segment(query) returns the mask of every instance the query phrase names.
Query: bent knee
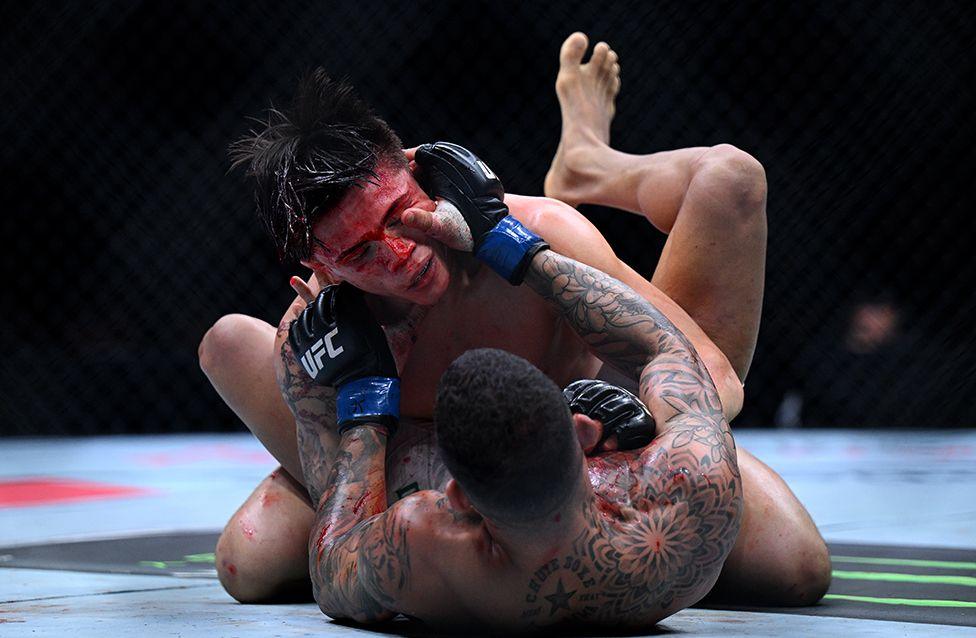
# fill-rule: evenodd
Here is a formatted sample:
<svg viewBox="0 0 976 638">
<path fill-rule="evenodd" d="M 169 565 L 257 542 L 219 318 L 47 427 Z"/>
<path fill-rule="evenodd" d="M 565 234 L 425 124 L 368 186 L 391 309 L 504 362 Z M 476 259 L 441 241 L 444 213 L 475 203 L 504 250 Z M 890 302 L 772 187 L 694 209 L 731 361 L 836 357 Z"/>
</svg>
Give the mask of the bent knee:
<svg viewBox="0 0 976 638">
<path fill-rule="evenodd" d="M 314 512 L 300 484 L 280 468 L 264 479 L 230 519 L 221 534 L 215 552 L 215 564 L 220 582 L 231 596 L 242 603 L 274 602 L 287 599 L 308 600 L 311 594 L 308 566 L 307 542 L 314 517 Z"/>
<path fill-rule="evenodd" d="M 724 203 L 720 208 L 741 219 L 765 219 L 765 206 L 767 191 L 767 181 L 764 167 L 758 160 L 748 153 L 730 144 L 722 144 L 708 148 L 696 162 L 696 178 L 704 182 L 706 188 Z"/>
<path fill-rule="evenodd" d="M 227 593 L 240 603 L 255 604 L 288 601 L 306 601 L 311 599 L 311 583 L 308 577 L 307 561 L 297 561 L 275 555 L 265 547 L 243 540 L 233 518 L 221 535 L 215 551 L 215 565 L 219 581 Z"/>
<path fill-rule="evenodd" d="M 728 561 L 715 587 L 709 595 L 710 599 L 715 602 L 751 605 L 794 607 L 815 605 L 827 593 L 831 580 L 831 568 L 829 554 L 823 541 L 819 537 L 815 540 L 800 541 L 759 554 Z"/>
<path fill-rule="evenodd" d="M 260 320 L 241 314 L 230 314 L 221 317 L 205 333 L 198 347 L 198 360 L 201 368 L 207 376 L 211 378 L 222 370 L 234 365 L 235 355 L 240 352 L 245 335 L 252 333 L 255 329 L 255 323 Z"/>
<path fill-rule="evenodd" d="M 259 602 L 267 592 L 267 587 L 256 575 L 248 557 L 239 553 L 236 549 L 236 543 L 231 537 L 232 531 L 225 527 L 218 541 L 215 551 L 215 565 L 219 581 L 227 593 L 237 601 L 243 603 Z"/>
<path fill-rule="evenodd" d="M 783 582 L 783 598 L 779 604 L 786 606 L 807 606 L 815 604 L 822 599 L 827 592 L 831 582 L 831 563 L 828 549 L 818 534 L 816 539 L 810 539 L 798 553 L 792 565 L 785 570 Z"/>
<path fill-rule="evenodd" d="M 232 537 L 233 531 L 225 529 L 218 542 L 215 552 L 215 564 L 218 578 L 225 591 L 238 602 L 252 604 L 273 601 L 282 583 L 275 579 L 269 577 L 268 566 L 236 543 Z"/>
</svg>

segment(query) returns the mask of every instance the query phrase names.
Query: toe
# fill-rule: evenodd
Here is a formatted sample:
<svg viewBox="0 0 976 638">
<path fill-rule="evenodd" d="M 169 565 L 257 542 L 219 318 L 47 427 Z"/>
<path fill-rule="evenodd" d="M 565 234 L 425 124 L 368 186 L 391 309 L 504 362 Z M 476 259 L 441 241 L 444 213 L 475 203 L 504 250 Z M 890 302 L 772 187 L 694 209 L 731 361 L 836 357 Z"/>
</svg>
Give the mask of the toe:
<svg viewBox="0 0 976 638">
<path fill-rule="evenodd" d="M 610 49 L 607 43 L 600 41 L 594 48 L 589 64 L 595 69 L 600 69 L 605 62 Z"/>
<path fill-rule="evenodd" d="M 568 37 L 561 46 L 559 58 L 561 67 L 565 68 L 579 65 L 588 45 L 588 40 L 586 35 L 581 32 L 575 32 Z"/>
</svg>

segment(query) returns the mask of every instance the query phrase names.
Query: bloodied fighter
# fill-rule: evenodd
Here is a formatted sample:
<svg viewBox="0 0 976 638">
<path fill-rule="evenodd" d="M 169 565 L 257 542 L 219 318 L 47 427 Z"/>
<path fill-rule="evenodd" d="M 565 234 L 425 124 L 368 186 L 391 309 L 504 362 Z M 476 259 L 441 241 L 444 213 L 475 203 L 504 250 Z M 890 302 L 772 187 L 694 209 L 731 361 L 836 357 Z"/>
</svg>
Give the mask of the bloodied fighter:
<svg viewBox="0 0 976 638">
<path fill-rule="evenodd" d="M 432 420 L 438 383 L 447 367 L 468 349 L 495 348 L 520 356 L 561 387 L 577 379 L 605 376 L 604 358 L 556 307 L 528 285 L 514 286 L 467 253 L 447 247 L 457 221 L 438 214 L 436 197 L 418 183 L 413 152 L 405 154 L 397 136 L 350 91 L 318 71 L 304 80 L 291 108 L 270 114 L 267 124 L 235 148 L 255 181 L 259 211 L 283 255 L 297 259 L 312 270 L 312 294 L 325 282 L 345 282 L 364 292 L 364 303 L 380 323 L 400 369 L 400 418 L 396 435 L 386 443 L 387 503 L 428 488 L 445 492 L 450 475 L 437 448 Z M 620 281 L 664 316 L 691 344 L 715 389 L 726 422 L 739 412 L 758 331 L 763 287 L 766 231 L 764 171 L 755 159 L 729 144 L 629 156 L 609 147 L 609 130 L 620 81 L 617 54 L 600 42 L 584 63 L 588 43 L 584 34 L 572 34 L 562 46 L 556 86 L 563 118 L 562 138 L 545 183 L 547 198 L 503 195 L 511 217 L 551 245 L 551 251 Z M 217 569 L 226 590 L 240 601 L 269 601 L 308 587 L 309 533 L 341 439 L 322 423 L 336 423 L 335 398 L 324 385 L 288 404 L 275 379 L 284 377 L 281 354 L 290 320 L 307 305 L 299 296 L 278 328 L 241 314 L 224 316 L 204 335 L 199 362 L 218 392 L 283 466 L 261 483 L 228 523 L 217 547 Z M 711 595 L 766 604 L 808 604 L 820 598 L 830 580 L 826 548 L 808 514 L 779 476 L 740 447 L 737 452 L 743 508 L 739 533 Z M 669 237 L 650 282 L 622 262 L 597 230 L 569 204 L 600 204 L 643 216 Z M 554 595 L 559 580 L 541 582 L 539 596 Z M 613 484 L 614 472 L 590 474 L 591 481 Z M 307 437 L 311 423 L 326 434 Z M 613 448 L 613 436 L 593 450 Z"/>
</svg>

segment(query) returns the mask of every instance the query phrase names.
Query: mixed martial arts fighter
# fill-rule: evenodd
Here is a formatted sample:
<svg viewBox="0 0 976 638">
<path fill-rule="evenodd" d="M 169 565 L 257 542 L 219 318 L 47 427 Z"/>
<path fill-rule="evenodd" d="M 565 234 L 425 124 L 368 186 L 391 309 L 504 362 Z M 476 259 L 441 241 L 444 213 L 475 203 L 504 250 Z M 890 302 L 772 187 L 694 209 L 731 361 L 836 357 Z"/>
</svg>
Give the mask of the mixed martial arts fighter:
<svg viewBox="0 0 976 638">
<path fill-rule="evenodd" d="M 316 72 L 304 81 L 290 111 L 272 113 L 267 126 L 236 148 L 257 183 L 258 207 L 283 256 L 296 258 L 314 271 L 313 281 L 345 281 L 366 292 L 367 303 L 388 334 L 393 353 L 410 350 L 401 373 L 401 423 L 387 451 L 387 495 L 391 501 L 421 489 L 445 489 L 449 475 L 437 453 L 432 423 L 436 384 L 449 364 L 465 351 L 485 347 L 504 349 L 527 360 L 560 385 L 601 374 L 601 361 L 558 312 L 526 286 L 512 287 L 467 255 L 450 250 L 434 237 L 451 226 L 432 214 L 437 204 L 417 183 L 396 135 L 345 87 Z M 742 407 L 742 385 L 755 349 L 763 290 L 766 228 L 764 170 L 754 158 L 729 145 L 662 152 L 638 157 L 609 148 L 609 128 L 620 83 L 617 55 L 601 42 L 585 64 L 586 36 L 574 33 L 562 46 L 556 86 L 563 118 L 562 139 L 545 183 L 547 198 L 504 196 L 511 215 L 562 254 L 623 282 L 664 314 L 690 340 L 716 387 L 727 421 Z M 263 481 L 227 524 L 217 549 L 217 569 L 226 590 L 240 601 L 267 601 L 308 586 L 308 532 L 321 494 L 311 484 L 306 497 L 295 426 L 336 417 L 320 400 L 297 403 L 293 415 L 276 385 L 275 368 L 286 333 L 264 322 L 237 314 L 221 318 L 203 337 L 199 362 L 218 392 L 283 466 Z M 830 580 L 826 547 L 806 511 L 779 476 L 741 448 L 737 451 L 744 505 L 740 533 L 712 593 L 726 598 L 768 604 L 808 604 L 820 599 Z M 669 236 L 651 282 L 619 260 L 598 230 L 572 207 L 560 201 L 610 206 L 642 215 Z M 316 471 L 327 477 L 340 440 L 326 437 Z M 286 317 L 306 306 L 299 296 Z"/>
</svg>

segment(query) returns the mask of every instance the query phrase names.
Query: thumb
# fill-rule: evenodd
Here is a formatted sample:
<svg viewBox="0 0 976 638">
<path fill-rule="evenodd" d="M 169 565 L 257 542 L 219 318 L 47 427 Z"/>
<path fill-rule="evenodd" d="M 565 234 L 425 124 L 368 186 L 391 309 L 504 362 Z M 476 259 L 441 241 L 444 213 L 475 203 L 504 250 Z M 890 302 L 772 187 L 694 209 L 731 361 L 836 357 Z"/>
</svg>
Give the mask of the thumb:
<svg viewBox="0 0 976 638">
<path fill-rule="evenodd" d="M 445 200 L 438 200 L 436 209 L 432 212 L 420 209 L 407 209 L 400 220 L 407 226 L 421 231 L 452 249 L 471 253 L 473 249 L 473 244 L 471 232 L 463 217 L 454 205 Z"/>
<path fill-rule="evenodd" d="M 428 234 L 436 234 L 435 221 L 433 214 L 429 211 L 417 208 L 410 208 L 401 215 L 401 222 L 405 225 Z"/>
</svg>

